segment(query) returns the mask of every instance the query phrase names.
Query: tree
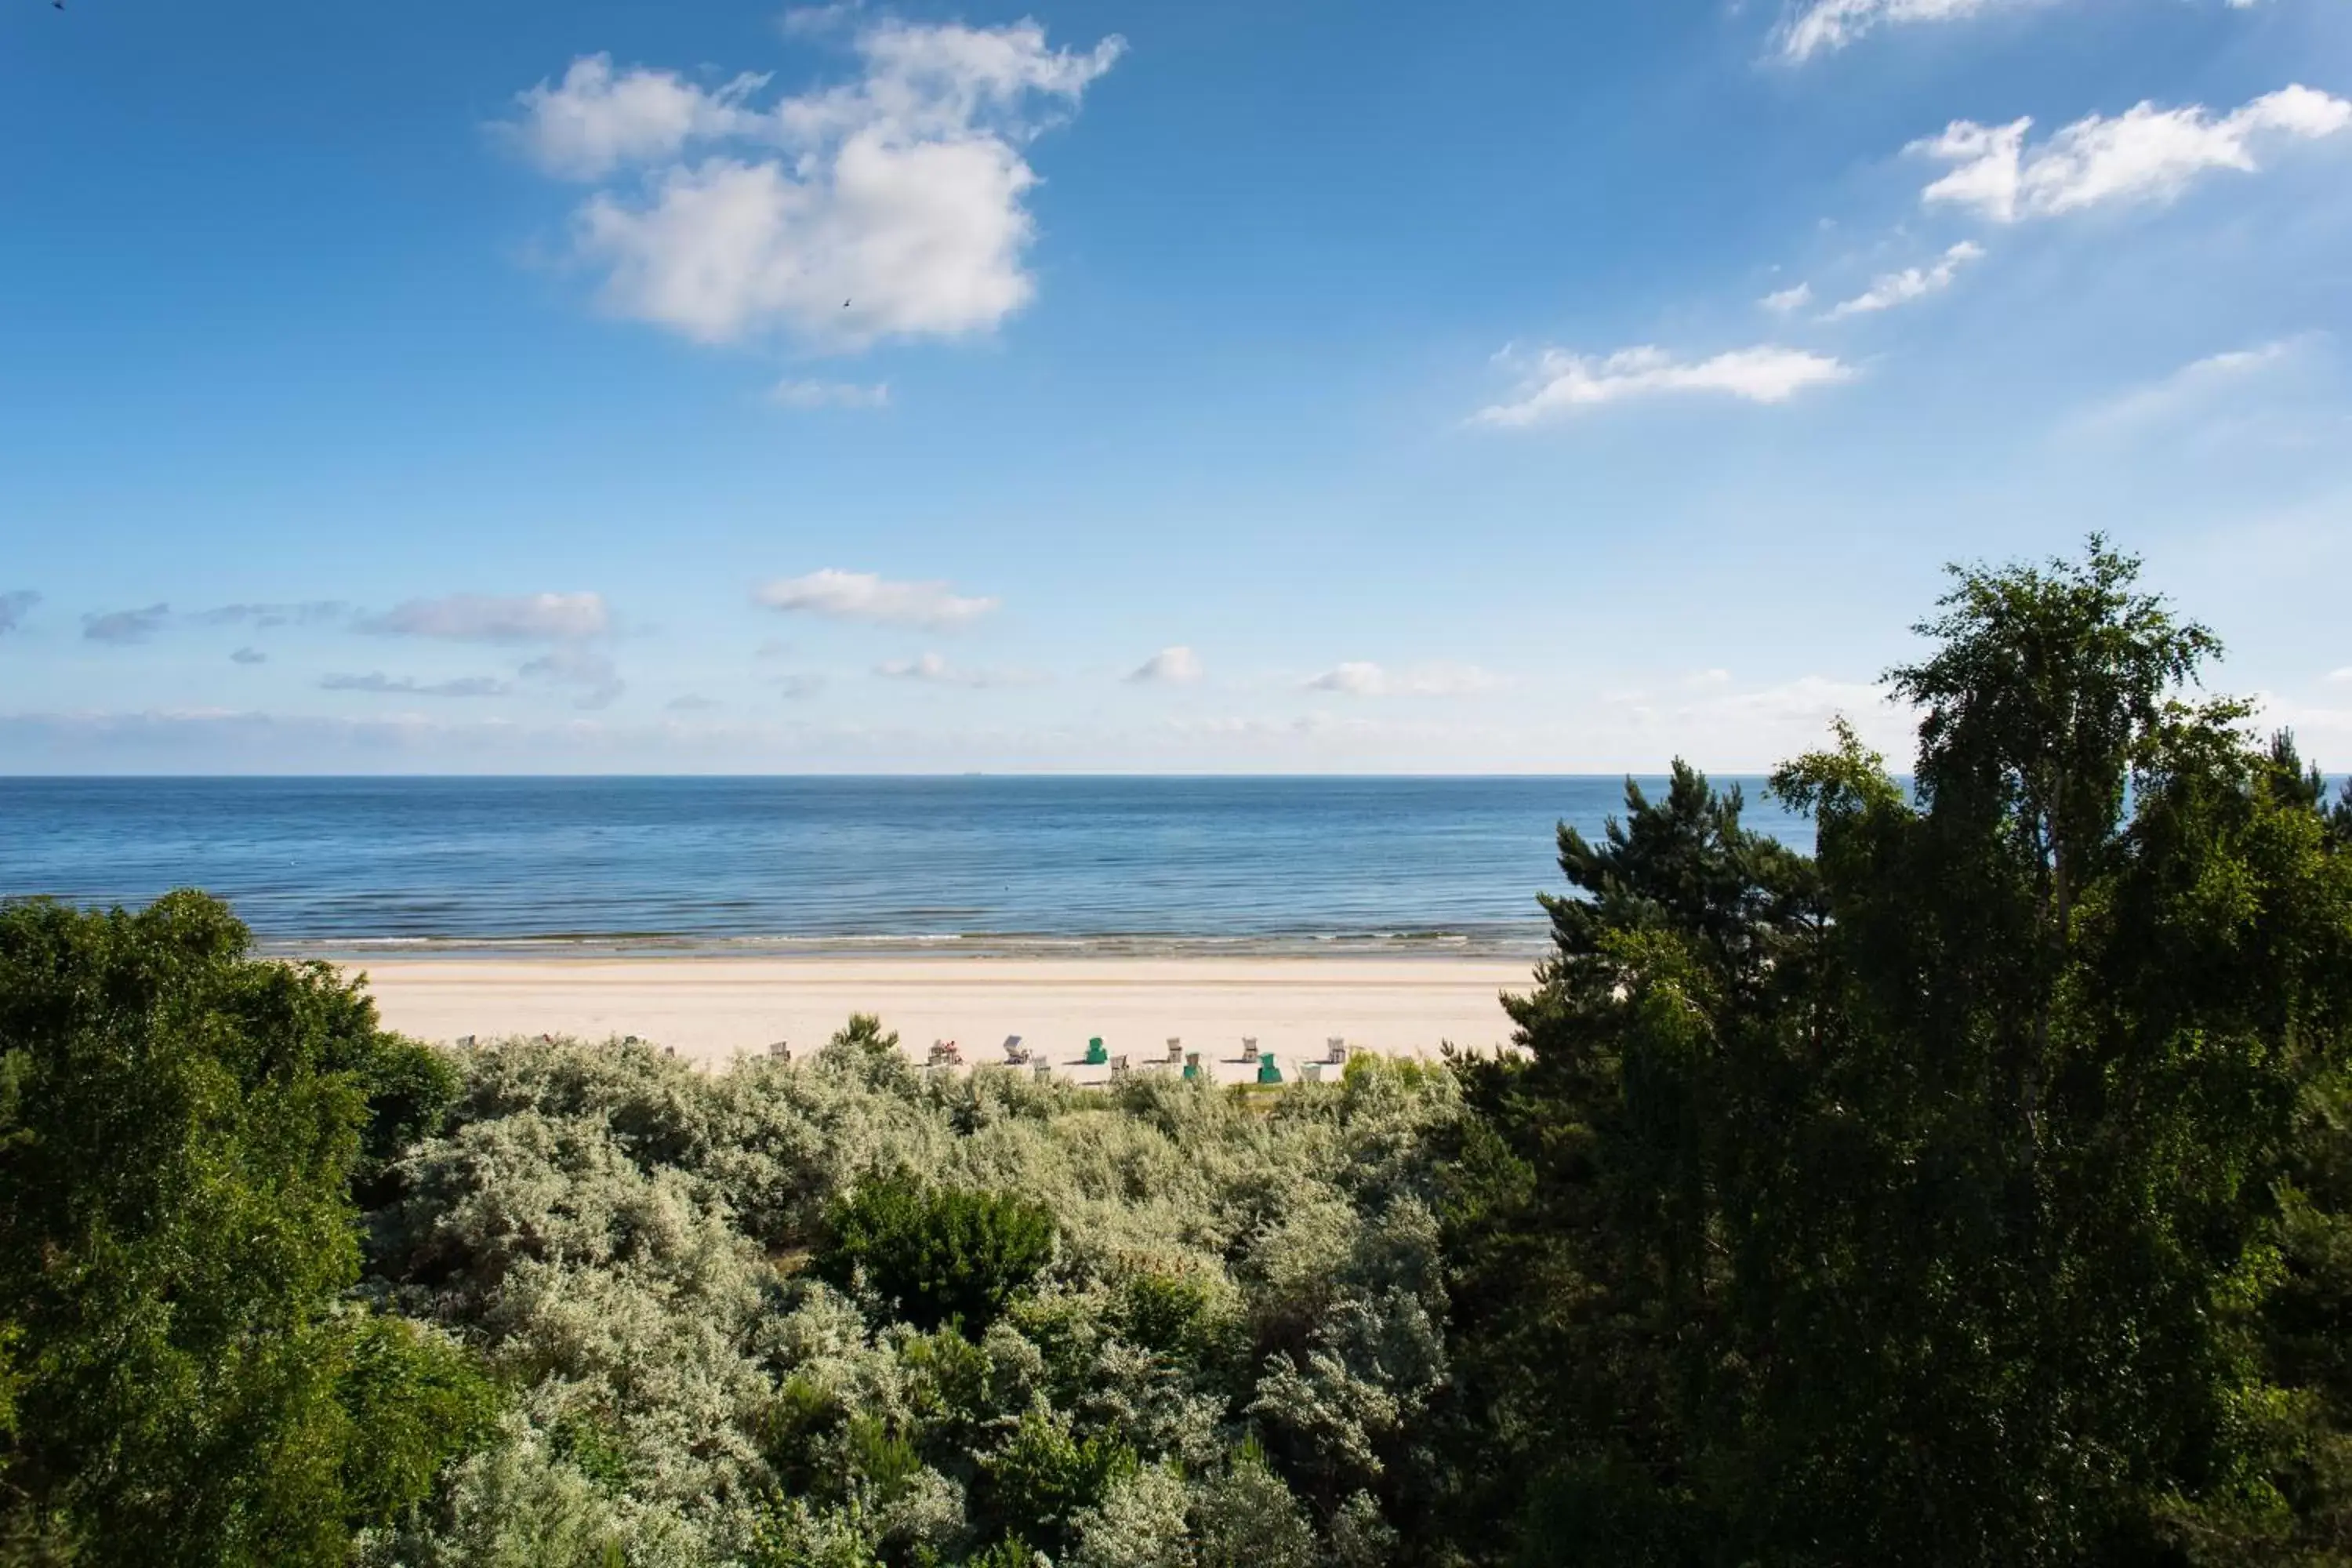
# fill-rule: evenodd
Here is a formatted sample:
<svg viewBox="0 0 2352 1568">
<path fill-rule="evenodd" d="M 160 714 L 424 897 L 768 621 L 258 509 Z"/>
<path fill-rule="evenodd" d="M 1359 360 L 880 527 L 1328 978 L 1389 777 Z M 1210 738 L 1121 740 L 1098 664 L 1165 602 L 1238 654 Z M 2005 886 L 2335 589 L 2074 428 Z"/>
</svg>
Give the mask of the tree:
<svg viewBox="0 0 2352 1568">
<path fill-rule="evenodd" d="M 1563 833 L 1560 863 L 1577 894 L 1550 903 L 1555 951 L 1513 1010 L 1532 1060 L 1471 1074 L 1482 1122 L 1465 1137 L 1450 1217 L 1465 1376 L 1496 1397 L 1503 1426 L 1462 1438 L 1465 1520 L 1517 1508 L 1524 1539 L 1581 1539 L 1600 1561 L 2053 1563 L 2192 1554 L 2290 1535 L 2288 1488 L 2312 1447 L 2265 1363 L 2262 1305 L 2276 1269 L 2280 1187 L 2311 1094 L 2352 1047 L 2352 874 L 2300 762 L 2244 735 L 2241 705 L 2183 697 L 2217 640 L 2135 588 L 2137 564 L 2095 540 L 2082 562 L 1957 572 L 1926 658 L 1889 677 L 1924 715 L 1908 790 L 1851 736 L 1780 771 L 1773 790 L 1815 819 L 1818 858 L 1809 863 L 1742 830 L 1738 799 L 1679 766 L 1664 803 L 1628 791 L 1629 818 L 1597 847 Z M 1550 1456 L 1532 1474 L 1494 1462 L 1508 1447 Z"/>
<path fill-rule="evenodd" d="M 359 1274 L 352 1181 L 362 1171 L 362 1133 L 407 1113 L 367 1099 L 371 1083 L 414 1080 L 414 1051 L 381 1033 L 366 997 L 327 968 L 250 960 L 247 931 L 215 900 L 178 892 L 139 912 L 83 913 L 47 901 L 0 909 L 0 1318 L 20 1331 L 16 1424 L 5 1451 L 12 1515 L 55 1530 L 95 1561 L 218 1564 L 341 1563 L 353 1529 L 383 1521 L 413 1501 L 487 1416 L 488 1392 L 447 1341 L 375 1318 L 344 1296 Z"/>
</svg>

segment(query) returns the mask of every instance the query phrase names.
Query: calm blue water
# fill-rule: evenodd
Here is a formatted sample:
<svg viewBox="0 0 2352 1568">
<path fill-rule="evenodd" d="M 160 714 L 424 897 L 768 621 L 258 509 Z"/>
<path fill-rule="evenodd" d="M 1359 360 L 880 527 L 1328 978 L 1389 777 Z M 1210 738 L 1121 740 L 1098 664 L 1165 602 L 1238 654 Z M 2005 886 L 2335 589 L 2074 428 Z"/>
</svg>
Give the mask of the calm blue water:
<svg viewBox="0 0 2352 1568">
<path fill-rule="evenodd" d="M 426 942 L 470 948 L 551 942 L 608 947 L 724 946 L 753 950 L 954 943 L 991 951 L 1245 949 L 1524 952 L 1544 938 L 1535 892 L 1559 889 L 1553 826 L 1563 818 L 1592 833 L 1622 805 L 1622 779 L 963 778 L 209 779 L 0 779 L 0 896 L 47 894 L 88 903 L 141 903 L 173 887 L 198 886 L 227 898 L 268 943 L 335 951 Z M 1786 816 L 1746 780 L 1750 823 L 1809 847 L 1811 824 Z"/>
</svg>

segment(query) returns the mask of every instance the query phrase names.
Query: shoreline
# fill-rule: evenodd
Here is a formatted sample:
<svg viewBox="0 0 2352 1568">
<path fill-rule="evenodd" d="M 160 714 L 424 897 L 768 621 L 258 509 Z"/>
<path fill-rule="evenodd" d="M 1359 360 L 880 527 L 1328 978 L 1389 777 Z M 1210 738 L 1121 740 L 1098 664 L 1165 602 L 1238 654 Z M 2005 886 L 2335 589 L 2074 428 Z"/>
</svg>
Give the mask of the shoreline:
<svg viewBox="0 0 2352 1568">
<path fill-rule="evenodd" d="M 1330 1037 L 1383 1055 L 1434 1057 L 1443 1044 L 1484 1051 L 1508 1043 L 1512 1026 L 1497 997 L 1531 985 L 1532 959 L 1387 954 L 1150 957 L 990 957 L 978 954 L 553 956 L 335 955 L 324 946 L 310 952 L 366 976 L 386 1027 L 432 1041 L 553 1035 L 596 1040 L 635 1037 L 708 1066 L 761 1052 L 779 1039 L 804 1058 L 856 1013 L 876 1013 L 919 1062 L 935 1039 L 957 1041 L 967 1066 L 1003 1061 L 1004 1037 L 1018 1034 L 1060 1079 L 1104 1081 L 1110 1069 L 1080 1065 L 1088 1038 L 1097 1037 L 1138 1070 L 1166 1062 L 1166 1039 L 1177 1037 L 1217 1081 L 1243 1081 L 1254 1073 L 1240 1058 L 1245 1036 L 1276 1057 L 1287 1082 L 1300 1080 L 1299 1066 L 1324 1058 Z"/>
<path fill-rule="evenodd" d="M 803 962 L 927 961 L 1134 962 L 1420 960 L 1533 964 L 1550 950 L 1547 931 L 1538 931 L 1499 935 L 1447 931 L 1220 936 L 1142 934 L 1052 935 L 990 932 L 924 933 L 809 937 L 725 937 L 661 933 L 596 933 L 480 937 L 258 938 L 254 949 L 261 957 L 319 958 L 343 964 L 411 961 L 625 962 L 768 960 Z"/>
</svg>

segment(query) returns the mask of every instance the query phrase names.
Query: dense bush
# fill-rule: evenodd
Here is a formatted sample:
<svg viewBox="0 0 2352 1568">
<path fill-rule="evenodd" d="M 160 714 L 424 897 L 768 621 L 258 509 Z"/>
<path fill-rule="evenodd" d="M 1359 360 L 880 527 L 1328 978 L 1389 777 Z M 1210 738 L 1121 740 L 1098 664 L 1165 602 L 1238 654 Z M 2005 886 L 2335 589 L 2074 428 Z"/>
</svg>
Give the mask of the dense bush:
<svg viewBox="0 0 2352 1568">
<path fill-rule="evenodd" d="M 889 1314 L 929 1330 L 949 1325 L 976 1333 L 989 1326 L 1016 1293 L 1025 1290 L 1052 1258 L 1055 1226 L 1050 1210 L 1012 1195 L 955 1189 L 927 1190 L 910 1175 L 902 1173 L 862 1182 L 827 1209 L 823 1247 L 814 1262 L 814 1272 L 839 1289 L 868 1290 Z"/>
<path fill-rule="evenodd" d="M 705 1074 L 643 1047 L 511 1040 L 452 1056 L 459 1080 L 442 1127 L 395 1163 L 368 1230 L 372 1288 L 383 1302 L 470 1343 L 511 1394 L 498 1440 L 447 1475 L 431 1507 L 371 1540 L 373 1563 L 499 1562 L 532 1538 L 582 1563 L 615 1550 L 628 1564 L 1026 1562 L 1023 1552 L 1087 1563 L 1357 1561 L 1394 1527 L 1383 1511 L 1427 1487 L 1410 1425 L 1444 1376 L 1434 1152 L 1461 1109 L 1451 1075 L 1376 1064 L 1271 1102 L 1161 1079 L 1091 1091 L 986 1068 L 957 1080 L 923 1079 L 872 1019 L 857 1019 L 809 1063 L 755 1061 Z"/>
</svg>

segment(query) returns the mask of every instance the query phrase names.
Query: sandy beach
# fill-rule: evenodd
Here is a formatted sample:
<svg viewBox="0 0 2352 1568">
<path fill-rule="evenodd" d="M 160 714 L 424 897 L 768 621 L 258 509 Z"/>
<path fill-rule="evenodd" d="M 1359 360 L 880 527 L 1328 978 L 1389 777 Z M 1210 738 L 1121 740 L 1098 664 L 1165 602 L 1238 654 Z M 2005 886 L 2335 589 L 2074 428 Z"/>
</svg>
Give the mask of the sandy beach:
<svg viewBox="0 0 2352 1568">
<path fill-rule="evenodd" d="M 1108 1074 L 1076 1066 L 1093 1035 L 1139 1067 L 1166 1059 L 1166 1039 L 1176 1036 L 1227 1081 L 1243 1079 L 1242 1038 L 1253 1035 L 1286 1068 L 1323 1056 L 1328 1038 L 1342 1036 L 1351 1047 L 1398 1055 L 1434 1055 L 1443 1042 L 1485 1049 L 1507 1041 L 1510 1029 L 1496 995 L 1528 986 L 1530 966 L 1520 961 L 1423 959 L 1219 959 L 1047 961 L 955 958 L 379 958 L 346 967 L 365 972 L 388 1026 L 430 1040 L 556 1033 L 593 1039 L 635 1035 L 709 1064 L 786 1040 L 796 1053 L 821 1044 L 854 1012 L 877 1012 L 919 1058 L 936 1038 L 958 1041 L 967 1062 L 1000 1061 L 1004 1037 L 1019 1034 L 1061 1075 L 1087 1081 Z"/>
</svg>

